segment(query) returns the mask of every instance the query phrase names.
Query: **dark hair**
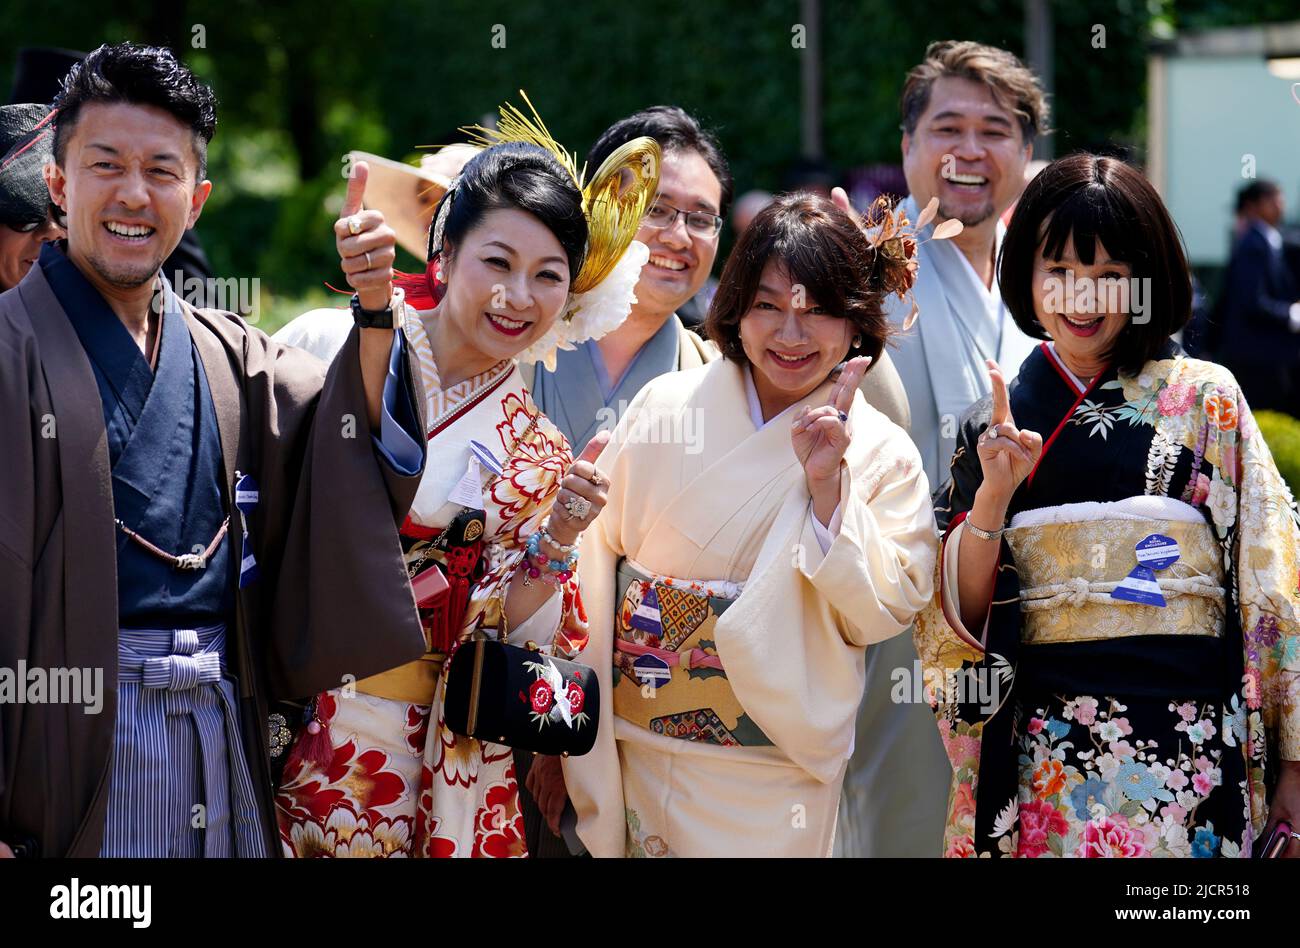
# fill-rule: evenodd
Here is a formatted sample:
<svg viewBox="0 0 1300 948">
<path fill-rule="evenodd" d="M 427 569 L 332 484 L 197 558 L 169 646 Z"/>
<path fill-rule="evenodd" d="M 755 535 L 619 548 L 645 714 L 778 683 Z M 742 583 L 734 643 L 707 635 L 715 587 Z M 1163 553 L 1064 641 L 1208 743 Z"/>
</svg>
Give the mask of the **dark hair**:
<svg viewBox="0 0 1300 948">
<path fill-rule="evenodd" d="M 1031 180 L 1019 200 L 1004 239 L 998 261 L 998 277 L 1002 296 L 1017 325 L 1032 338 L 1050 338 L 1035 316 L 1034 272 L 1040 249 L 1047 259 L 1059 260 L 1070 237 L 1081 263 L 1092 266 L 1098 241 L 1115 260 L 1130 264 L 1132 278 L 1149 279 L 1148 320 L 1144 325 L 1130 321 L 1119 334 L 1108 357 L 1122 373 L 1133 374 L 1158 354 L 1171 335 L 1186 324 L 1191 314 L 1192 294 L 1189 268 L 1179 232 L 1158 193 L 1140 172 L 1119 160 L 1087 153 L 1078 153 L 1053 162 Z"/>
<path fill-rule="evenodd" d="M 934 82 L 941 78 L 960 78 L 979 83 L 989 88 L 996 102 L 1017 114 L 1024 142 L 1029 143 L 1037 133 L 1048 131 L 1049 109 L 1042 86 L 1035 74 L 1015 55 L 1004 49 L 971 41 L 935 41 L 927 47 L 924 60 L 909 72 L 900 99 L 900 110 L 903 128 L 909 134 L 913 134 L 920 119 L 928 107 Z"/>
<path fill-rule="evenodd" d="M 859 226 L 827 198 L 807 191 L 781 195 L 763 209 L 740 235 L 724 267 L 704 325 L 708 337 L 717 344 L 725 358 L 744 365 L 748 361 L 741 344 L 739 326 L 755 300 L 763 269 L 773 260 L 779 261 L 793 283 L 804 286 L 808 300 L 851 322 L 863 341 L 851 352 L 872 357 L 877 363 L 891 330 L 882 307 L 889 267 L 906 266 L 877 255 Z"/>
<path fill-rule="evenodd" d="M 587 174 L 592 176 L 599 167 L 617 148 L 638 137 L 649 137 L 657 143 L 664 154 L 693 150 L 700 155 L 718 180 L 721 187 L 721 203 L 718 213 L 726 218 L 734 195 L 734 183 L 728 163 L 714 134 L 701 126 L 697 119 L 679 107 L 659 105 L 643 109 L 618 121 L 603 132 L 589 150 L 586 160 Z"/>
<path fill-rule="evenodd" d="M 571 282 L 576 279 L 585 259 L 588 228 L 582 205 L 582 196 L 571 176 L 555 156 L 539 146 L 516 142 L 507 142 L 485 149 L 466 163 L 454 187 L 440 201 L 434 215 L 435 222 L 445 203 L 450 200 L 443 237 L 455 245 L 492 210 L 506 208 L 519 209 L 536 217 L 555 235 L 567 256 Z M 434 247 L 431 227 L 427 259 L 432 260 L 442 247 Z"/>
<path fill-rule="evenodd" d="M 197 181 L 205 179 L 207 146 L 216 130 L 216 99 L 211 89 L 203 83 L 166 48 L 123 43 L 101 46 L 70 68 L 52 105 L 58 112 L 53 146 L 55 159 L 60 165 L 64 162 L 67 142 L 83 105 L 93 102 L 147 105 L 163 109 L 192 130 L 197 166 Z"/>
<path fill-rule="evenodd" d="M 1280 187 L 1276 182 L 1266 179 L 1262 179 L 1251 182 L 1238 190 L 1234 212 L 1240 214 L 1248 207 L 1267 197 L 1271 197 L 1280 191 Z"/>
</svg>

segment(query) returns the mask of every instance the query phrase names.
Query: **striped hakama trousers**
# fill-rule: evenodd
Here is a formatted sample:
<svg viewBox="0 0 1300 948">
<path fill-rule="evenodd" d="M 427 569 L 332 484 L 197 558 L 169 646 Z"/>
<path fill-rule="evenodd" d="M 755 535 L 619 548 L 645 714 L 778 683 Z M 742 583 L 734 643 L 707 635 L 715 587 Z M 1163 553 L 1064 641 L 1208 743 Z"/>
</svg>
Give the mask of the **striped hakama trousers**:
<svg viewBox="0 0 1300 948">
<path fill-rule="evenodd" d="M 124 629 L 119 632 L 119 689 L 106 825 L 101 857 L 268 857 L 265 834 L 241 738 L 235 682 L 224 673 L 225 625 L 200 629 L 158 630 Z"/>
</svg>

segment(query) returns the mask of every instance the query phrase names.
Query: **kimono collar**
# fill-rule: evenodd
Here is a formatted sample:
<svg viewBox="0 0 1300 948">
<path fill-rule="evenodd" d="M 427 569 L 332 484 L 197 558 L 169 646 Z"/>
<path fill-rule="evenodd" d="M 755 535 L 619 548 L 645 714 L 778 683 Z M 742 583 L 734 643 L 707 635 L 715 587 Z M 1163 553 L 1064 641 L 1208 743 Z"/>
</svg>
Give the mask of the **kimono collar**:
<svg viewBox="0 0 1300 948">
<path fill-rule="evenodd" d="M 743 368 L 743 373 L 749 414 L 756 430 L 761 430 L 769 424 L 790 413 L 794 408 L 807 403 L 811 395 L 797 403 L 788 407 L 775 415 L 770 419 L 764 420 L 762 407 L 756 386 L 753 380 L 752 367 L 747 363 Z M 819 389 L 823 386 L 819 385 Z"/>
<path fill-rule="evenodd" d="M 66 240 L 42 246 L 38 263 L 57 300 L 67 316 L 88 356 L 97 370 L 98 383 L 112 393 L 112 402 L 125 408 L 133 424 L 138 418 L 143 398 L 152 384 L 154 371 L 150 361 L 103 297 L 66 255 Z M 179 300 L 164 277 L 160 275 L 163 313 L 179 313 L 181 308 Z M 105 408 L 107 422 L 114 406 L 106 399 Z M 158 335 L 161 344 L 162 328 L 160 324 Z"/>
</svg>

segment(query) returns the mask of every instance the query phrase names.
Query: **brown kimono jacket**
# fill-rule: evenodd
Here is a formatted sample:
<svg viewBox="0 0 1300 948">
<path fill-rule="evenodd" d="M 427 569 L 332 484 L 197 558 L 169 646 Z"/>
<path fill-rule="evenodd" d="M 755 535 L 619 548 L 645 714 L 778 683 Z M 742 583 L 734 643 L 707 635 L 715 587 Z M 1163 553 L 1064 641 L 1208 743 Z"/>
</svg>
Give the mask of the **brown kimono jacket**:
<svg viewBox="0 0 1300 948">
<path fill-rule="evenodd" d="M 248 523 L 262 578 L 238 592 L 228 640 L 227 667 L 239 679 L 240 717 L 246 753 L 261 802 L 269 851 L 278 853 L 268 753 L 267 700 L 304 696 L 339 685 L 345 674 L 359 679 L 416 659 L 425 649 L 396 531 L 416 492 L 420 476 L 402 477 L 378 458 L 366 412 L 355 328 L 332 366 L 294 348 L 282 346 L 232 314 L 184 306 L 184 316 L 204 366 L 219 427 L 224 469 L 223 498 L 229 511 L 235 471 L 256 472 L 261 498 Z M 39 856 L 97 856 L 104 829 L 117 702 L 118 616 L 114 512 L 102 405 L 87 355 L 41 269 L 35 265 L 18 287 L 0 296 L 0 424 L 4 457 L 0 475 L 0 668 L 103 668 L 103 707 L 90 715 L 81 704 L 0 704 L 0 841 L 34 840 Z M 406 369 L 422 427 L 424 404 L 419 371 L 408 355 Z M 238 585 L 239 555 L 230 556 L 230 583 Z"/>
</svg>

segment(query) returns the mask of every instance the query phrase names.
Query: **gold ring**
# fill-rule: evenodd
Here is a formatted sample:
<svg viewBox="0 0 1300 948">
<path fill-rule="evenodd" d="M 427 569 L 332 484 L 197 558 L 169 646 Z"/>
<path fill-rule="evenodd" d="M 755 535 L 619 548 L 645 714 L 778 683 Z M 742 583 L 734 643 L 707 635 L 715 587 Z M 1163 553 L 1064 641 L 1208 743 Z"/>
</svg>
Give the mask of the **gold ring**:
<svg viewBox="0 0 1300 948">
<path fill-rule="evenodd" d="M 365 252 L 366 264 L 366 269 L 369 270 L 372 266 L 371 261 L 371 257 L 369 252 Z"/>
</svg>

